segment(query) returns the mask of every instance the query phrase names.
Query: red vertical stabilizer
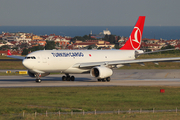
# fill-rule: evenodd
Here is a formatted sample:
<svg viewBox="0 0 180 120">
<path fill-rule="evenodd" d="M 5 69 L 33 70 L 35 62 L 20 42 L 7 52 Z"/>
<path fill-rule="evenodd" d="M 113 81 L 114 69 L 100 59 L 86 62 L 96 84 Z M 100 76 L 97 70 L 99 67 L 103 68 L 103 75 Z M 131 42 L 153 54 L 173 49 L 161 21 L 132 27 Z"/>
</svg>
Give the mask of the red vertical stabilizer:
<svg viewBox="0 0 180 120">
<path fill-rule="evenodd" d="M 12 55 L 9 49 L 7 52 L 7 55 L 10 55 L 8 56 Z"/>
<path fill-rule="evenodd" d="M 139 18 L 130 36 L 128 40 L 122 48 L 119 49 L 121 50 L 140 50 L 141 43 L 142 39 L 143 30 L 145 21 L 145 16 L 139 16 Z"/>
</svg>

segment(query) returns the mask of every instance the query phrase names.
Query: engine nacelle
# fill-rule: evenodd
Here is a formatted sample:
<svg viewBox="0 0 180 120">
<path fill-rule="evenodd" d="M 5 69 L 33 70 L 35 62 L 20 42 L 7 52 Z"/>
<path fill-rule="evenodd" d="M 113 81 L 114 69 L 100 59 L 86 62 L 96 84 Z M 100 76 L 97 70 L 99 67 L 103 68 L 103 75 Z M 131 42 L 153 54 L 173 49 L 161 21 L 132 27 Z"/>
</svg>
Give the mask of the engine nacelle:
<svg viewBox="0 0 180 120">
<path fill-rule="evenodd" d="M 91 76 L 95 77 L 99 79 L 110 77 L 113 73 L 113 71 L 111 69 L 104 66 L 96 66 L 98 67 L 93 67 L 90 71 Z"/>
<path fill-rule="evenodd" d="M 37 73 L 33 73 L 29 71 L 28 70 L 28 75 L 31 77 L 37 77 L 35 76 L 39 74 Z M 51 73 L 44 73 L 40 74 L 40 77 L 44 77 L 50 74 Z"/>
</svg>

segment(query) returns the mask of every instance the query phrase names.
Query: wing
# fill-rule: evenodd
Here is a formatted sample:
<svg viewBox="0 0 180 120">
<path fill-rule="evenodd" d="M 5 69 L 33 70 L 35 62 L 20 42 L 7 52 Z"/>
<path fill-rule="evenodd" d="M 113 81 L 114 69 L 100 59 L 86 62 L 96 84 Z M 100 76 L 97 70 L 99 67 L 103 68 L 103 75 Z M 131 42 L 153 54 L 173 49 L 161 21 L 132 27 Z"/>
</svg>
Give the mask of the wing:
<svg viewBox="0 0 180 120">
<path fill-rule="evenodd" d="M 160 52 L 166 51 L 177 50 L 173 48 L 174 49 L 168 49 L 155 51 L 148 52 L 144 52 L 138 53 L 140 52 L 136 51 L 136 55 L 139 55 L 148 54 Z"/>
<path fill-rule="evenodd" d="M 158 64 L 158 62 L 175 62 L 180 61 L 180 57 L 175 57 L 173 58 L 161 58 L 145 59 L 130 60 L 126 60 L 112 61 L 97 62 L 85 63 L 79 63 L 74 65 L 73 67 L 77 67 L 82 68 L 91 67 L 103 65 L 107 66 L 114 65 L 124 65 L 128 64 L 135 63 L 143 65 L 145 65 L 142 63 L 147 62 L 155 62 L 153 63 Z"/>
<path fill-rule="evenodd" d="M 6 56 L 8 57 L 18 59 L 22 60 L 26 57 L 20 56 L 8 55 Z"/>
</svg>

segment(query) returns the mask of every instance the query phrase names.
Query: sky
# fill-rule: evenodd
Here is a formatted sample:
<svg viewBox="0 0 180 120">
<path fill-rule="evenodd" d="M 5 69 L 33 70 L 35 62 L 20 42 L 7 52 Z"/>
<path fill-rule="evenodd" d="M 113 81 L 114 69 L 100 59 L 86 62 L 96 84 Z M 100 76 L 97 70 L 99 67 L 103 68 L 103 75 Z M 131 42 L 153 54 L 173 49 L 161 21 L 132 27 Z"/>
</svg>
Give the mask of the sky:
<svg viewBox="0 0 180 120">
<path fill-rule="evenodd" d="M 180 0 L 0 0 L 0 26 L 134 26 L 139 16 L 146 16 L 145 26 L 180 26 Z"/>
</svg>

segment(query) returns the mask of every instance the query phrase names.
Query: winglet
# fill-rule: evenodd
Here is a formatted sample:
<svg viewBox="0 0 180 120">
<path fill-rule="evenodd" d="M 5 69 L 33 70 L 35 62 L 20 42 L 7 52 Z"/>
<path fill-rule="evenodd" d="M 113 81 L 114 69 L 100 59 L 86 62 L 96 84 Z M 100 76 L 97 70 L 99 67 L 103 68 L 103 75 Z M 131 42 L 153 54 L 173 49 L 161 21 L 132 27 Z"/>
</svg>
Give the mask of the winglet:
<svg viewBox="0 0 180 120">
<path fill-rule="evenodd" d="M 139 16 L 139 17 L 138 21 L 137 21 L 135 26 L 128 40 L 122 48 L 119 49 L 121 50 L 140 50 L 141 43 L 142 39 L 143 30 L 145 21 L 145 17 L 147 16 Z"/>
<path fill-rule="evenodd" d="M 7 52 L 7 55 L 11 56 L 12 55 L 9 49 Z"/>
</svg>

